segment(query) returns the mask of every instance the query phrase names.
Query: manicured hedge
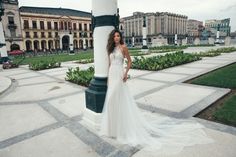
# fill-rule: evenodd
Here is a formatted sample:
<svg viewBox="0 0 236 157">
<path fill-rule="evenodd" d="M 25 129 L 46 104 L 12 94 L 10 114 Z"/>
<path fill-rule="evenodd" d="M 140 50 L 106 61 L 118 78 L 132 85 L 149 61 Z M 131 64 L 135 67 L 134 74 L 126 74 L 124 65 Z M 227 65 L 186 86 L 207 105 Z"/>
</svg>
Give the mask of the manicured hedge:
<svg viewBox="0 0 236 157">
<path fill-rule="evenodd" d="M 132 68 L 135 69 L 149 70 L 154 71 L 163 69 L 187 63 L 199 60 L 201 59 L 200 57 L 193 54 L 185 53 L 182 52 L 184 51 L 179 51 L 179 52 L 168 54 L 167 54 L 163 56 L 157 56 L 146 58 L 142 57 L 138 58 L 139 57 L 135 57 L 132 63 Z"/>
<path fill-rule="evenodd" d="M 66 80 L 79 85 L 83 86 L 88 87 L 90 82 L 92 79 L 94 75 L 94 67 L 91 67 L 86 70 L 80 70 L 78 66 L 77 68 L 72 68 L 68 69 L 68 71 L 66 75 Z"/>
<path fill-rule="evenodd" d="M 195 53 L 197 55 L 201 57 L 212 57 L 217 56 L 222 54 L 220 53 L 230 53 L 236 51 L 236 48 L 234 47 L 226 47 L 228 48 L 223 48 L 213 49 L 205 52 Z"/>
<path fill-rule="evenodd" d="M 61 62 L 59 62 L 53 59 L 49 60 L 40 60 L 32 62 L 29 64 L 29 68 L 32 70 L 36 70 L 34 71 L 41 70 L 55 68 L 57 68 L 61 66 Z"/>
</svg>

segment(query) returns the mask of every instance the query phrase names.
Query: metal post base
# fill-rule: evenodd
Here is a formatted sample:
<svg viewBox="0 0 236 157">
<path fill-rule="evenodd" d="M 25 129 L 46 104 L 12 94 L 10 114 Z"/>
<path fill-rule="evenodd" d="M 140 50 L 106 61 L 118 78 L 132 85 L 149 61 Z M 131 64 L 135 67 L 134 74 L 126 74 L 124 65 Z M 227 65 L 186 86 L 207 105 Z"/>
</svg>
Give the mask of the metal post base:
<svg viewBox="0 0 236 157">
<path fill-rule="evenodd" d="M 148 49 L 148 47 L 147 46 L 143 46 L 142 49 Z"/>
<path fill-rule="evenodd" d="M 90 84 L 89 88 L 85 91 L 86 101 L 86 108 L 91 110 L 97 113 L 101 113 L 102 112 L 105 99 L 107 88 L 107 78 L 102 78 L 94 77 L 94 78 L 90 83 Z"/>
</svg>

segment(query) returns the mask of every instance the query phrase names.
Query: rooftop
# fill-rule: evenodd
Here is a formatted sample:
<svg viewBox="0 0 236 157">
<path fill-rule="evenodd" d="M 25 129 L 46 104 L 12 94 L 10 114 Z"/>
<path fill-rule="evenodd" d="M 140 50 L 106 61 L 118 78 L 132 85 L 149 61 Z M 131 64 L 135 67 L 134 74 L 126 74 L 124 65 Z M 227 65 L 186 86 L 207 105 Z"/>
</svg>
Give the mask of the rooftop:
<svg viewBox="0 0 236 157">
<path fill-rule="evenodd" d="M 20 8 L 20 12 L 27 13 L 43 14 L 50 15 L 55 15 L 68 16 L 72 16 L 85 17 L 89 18 L 91 17 L 91 13 L 77 10 L 70 9 L 64 8 L 57 8 L 41 7 L 35 7 L 23 6 L 21 7 Z"/>
</svg>

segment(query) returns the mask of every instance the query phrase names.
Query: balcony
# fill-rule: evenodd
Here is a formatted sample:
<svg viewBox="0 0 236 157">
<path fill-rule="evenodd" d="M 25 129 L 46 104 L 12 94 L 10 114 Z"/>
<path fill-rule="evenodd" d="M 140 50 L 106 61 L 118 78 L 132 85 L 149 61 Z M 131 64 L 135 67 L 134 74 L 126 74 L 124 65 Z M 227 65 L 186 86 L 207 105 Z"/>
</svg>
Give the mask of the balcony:
<svg viewBox="0 0 236 157">
<path fill-rule="evenodd" d="M 17 25 L 15 24 L 8 24 L 8 29 L 16 29 L 17 27 Z"/>
<path fill-rule="evenodd" d="M 29 35 L 24 36 L 27 38 L 31 38 L 31 36 Z"/>
</svg>

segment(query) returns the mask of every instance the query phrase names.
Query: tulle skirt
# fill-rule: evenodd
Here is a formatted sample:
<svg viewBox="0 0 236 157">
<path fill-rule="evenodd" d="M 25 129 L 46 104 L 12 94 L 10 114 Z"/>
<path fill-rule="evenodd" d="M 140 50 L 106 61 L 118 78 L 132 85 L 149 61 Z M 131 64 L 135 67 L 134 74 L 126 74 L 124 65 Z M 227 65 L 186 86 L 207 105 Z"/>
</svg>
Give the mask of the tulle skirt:
<svg viewBox="0 0 236 157">
<path fill-rule="evenodd" d="M 107 94 L 106 97 L 102 114 L 102 118 L 100 130 L 100 135 L 115 138 L 119 143 L 123 144 L 127 144 L 133 146 L 140 146 L 148 148 L 152 148 L 150 150 L 160 150 L 164 151 L 167 147 L 168 149 L 167 153 L 175 153 L 180 152 L 183 148 L 187 146 L 191 146 L 197 144 L 206 144 L 211 143 L 214 141 L 208 137 L 203 130 L 204 126 L 192 120 L 178 119 L 165 116 L 161 115 L 156 116 L 148 112 L 141 111 L 138 107 L 133 97 L 130 92 L 126 82 L 123 82 L 123 78 L 124 72 L 123 66 L 117 65 L 111 65 L 109 69 L 108 84 Z"/>
</svg>

